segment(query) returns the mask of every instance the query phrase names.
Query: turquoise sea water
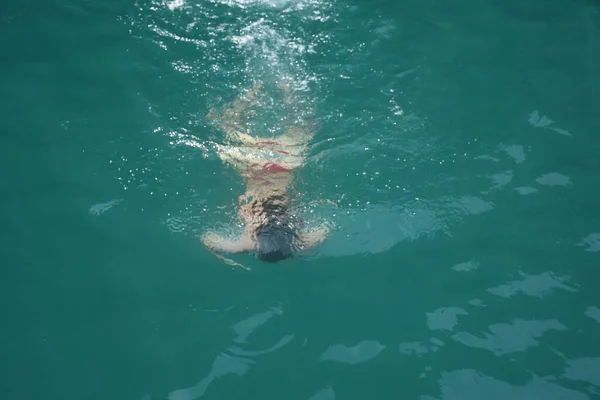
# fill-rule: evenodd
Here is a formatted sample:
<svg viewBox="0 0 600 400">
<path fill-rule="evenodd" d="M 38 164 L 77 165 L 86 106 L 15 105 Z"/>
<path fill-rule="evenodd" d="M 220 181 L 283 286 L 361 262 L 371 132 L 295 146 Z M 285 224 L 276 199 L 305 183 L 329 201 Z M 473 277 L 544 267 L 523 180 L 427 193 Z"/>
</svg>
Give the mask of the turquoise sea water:
<svg viewBox="0 0 600 400">
<path fill-rule="evenodd" d="M 0 5 L 0 318 L 0 397 L 4 399 L 134 399 L 138 400 L 249 399 L 418 399 L 422 400 L 531 399 L 575 400 L 600 398 L 600 178 L 600 8 L 593 0 L 382 1 L 324 0 L 130 0 L 34 0 Z M 232 99 L 257 79 L 272 85 L 280 76 L 288 76 L 304 89 L 304 112 L 319 124 L 306 165 L 298 174 L 299 203 L 308 219 L 334 221 L 337 230 L 315 257 L 265 265 L 249 255 L 232 257 L 251 269 L 232 268 L 208 253 L 197 238 L 206 229 L 221 228 L 234 216 L 234 201 L 243 191 L 242 180 L 217 158 L 213 145 L 223 138 L 204 118 L 209 108 Z M 277 100 L 258 117 L 266 129 L 279 118 Z M 333 201 L 338 207 L 315 204 L 322 199 Z"/>
</svg>

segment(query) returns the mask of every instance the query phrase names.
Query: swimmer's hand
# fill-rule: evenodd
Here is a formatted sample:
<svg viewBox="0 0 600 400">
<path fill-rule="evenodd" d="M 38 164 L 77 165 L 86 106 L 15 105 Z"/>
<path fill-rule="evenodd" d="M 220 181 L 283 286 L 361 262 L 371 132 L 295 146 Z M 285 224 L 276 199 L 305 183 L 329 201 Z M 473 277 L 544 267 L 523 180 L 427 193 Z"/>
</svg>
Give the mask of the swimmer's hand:
<svg viewBox="0 0 600 400">
<path fill-rule="evenodd" d="M 213 232 L 207 232 L 201 236 L 202 243 L 211 251 L 231 253 L 240 253 L 250 251 L 254 249 L 254 243 L 243 235 L 239 240 L 233 240 L 227 239 Z"/>
<path fill-rule="evenodd" d="M 310 250 L 319 246 L 329 237 L 330 233 L 333 228 L 333 224 L 327 223 L 317 229 L 313 231 L 305 233 L 300 235 L 300 250 L 303 252 Z"/>
</svg>

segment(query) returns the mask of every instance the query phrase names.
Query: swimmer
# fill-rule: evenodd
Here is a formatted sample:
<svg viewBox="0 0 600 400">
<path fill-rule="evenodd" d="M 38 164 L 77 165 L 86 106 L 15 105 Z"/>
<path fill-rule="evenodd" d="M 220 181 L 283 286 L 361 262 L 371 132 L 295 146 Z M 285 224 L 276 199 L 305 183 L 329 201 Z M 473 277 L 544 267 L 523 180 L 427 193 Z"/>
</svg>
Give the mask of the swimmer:
<svg viewBox="0 0 600 400">
<path fill-rule="evenodd" d="M 233 240 L 225 238 L 213 232 L 207 232 L 200 237 L 206 247 L 217 254 L 224 252 L 231 253 L 256 252 L 260 260 L 267 262 L 277 262 L 291 257 L 295 254 L 310 250 L 323 243 L 330 231 L 330 226 L 325 225 L 311 232 L 303 232 L 299 225 L 300 221 L 291 213 L 290 192 L 294 178 L 294 171 L 303 165 L 308 145 L 314 135 L 314 131 L 301 122 L 289 127 L 279 137 L 268 140 L 251 135 L 243 119 L 250 111 L 262 86 L 258 84 L 226 106 L 221 113 L 211 109 L 207 117 L 223 131 L 227 139 L 240 145 L 217 145 L 218 154 L 222 161 L 229 163 L 238 171 L 244 180 L 246 189 L 244 194 L 239 197 L 239 205 L 238 215 L 245 225 L 238 239 Z M 292 95 L 288 82 L 280 82 L 278 86 L 282 90 L 285 106 L 292 106 Z"/>
</svg>

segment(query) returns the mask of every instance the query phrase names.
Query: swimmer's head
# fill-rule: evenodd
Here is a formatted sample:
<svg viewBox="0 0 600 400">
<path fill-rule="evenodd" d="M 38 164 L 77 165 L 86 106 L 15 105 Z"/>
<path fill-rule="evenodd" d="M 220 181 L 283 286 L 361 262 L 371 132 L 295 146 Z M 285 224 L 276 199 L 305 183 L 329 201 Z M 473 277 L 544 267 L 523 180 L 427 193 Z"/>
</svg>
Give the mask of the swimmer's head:
<svg viewBox="0 0 600 400">
<path fill-rule="evenodd" d="M 274 263 L 289 258 L 293 257 L 294 239 L 297 235 L 291 225 L 284 219 L 276 217 L 272 217 L 264 224 L 256 230 L 257 248 L 258 258 L 263 261 Z"/>
</svg>

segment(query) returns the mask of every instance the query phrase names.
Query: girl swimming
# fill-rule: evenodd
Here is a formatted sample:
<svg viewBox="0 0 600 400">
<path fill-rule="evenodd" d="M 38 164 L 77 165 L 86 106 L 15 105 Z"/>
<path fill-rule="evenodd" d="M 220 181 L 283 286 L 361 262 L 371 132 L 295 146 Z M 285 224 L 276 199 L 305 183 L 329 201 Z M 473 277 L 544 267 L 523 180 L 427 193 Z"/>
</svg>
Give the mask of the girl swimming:
<svg viewBox="0 0 600 400">
<path fill-rule="evenodd" d="M 303 232 L 300 227 L 301 221 L 291 212 L 290 191 L 294 176 L 293 171 L 302 166 L 308 145 L 315 132 L 302 123 L 289 127 L 277 138 L 267 140 L 251 135 L 244 122 L 244 118 L 254 104 L 262 85 L 258 84 L 224 108 L 222 112 L 211 110 L 208 115 L 209 120 L 217 125 L 225 134 L 227 139 L 237 145 L 217 145 L 217 150 L 220 158 L 234 167 L 244 179 L 246 191 L 239 199 L 238 217 L 243 221 L 245 226 L 239 237 L 234 240 L 225 238 L 213 232 L 207 232 L 201 236 L 204 244 L 210 251 L 236 253 L 255 251 L 260 259 L 267 262 L 276 262 L 292 257 L 295 253 L 304 252 L 321 244 L 327 237 L 330 227 L 326 225 L 311 232 Z M 278 84 L 284 95 L 284 105 L 291 105 L 291 91 L 288 83 L 285 82 Z"/>
</svg>

